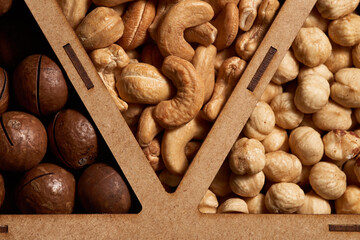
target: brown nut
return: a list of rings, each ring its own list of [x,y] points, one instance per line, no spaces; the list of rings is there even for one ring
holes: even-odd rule
[[[359,202],[360,196],[360,188],[357,186],[352,185],[347,187],[345,193],[339,198],[335,200],[335,205],[336,213],[339,214],[360,214],[360,200]]]
[[[131,197],[127,186],[119,173],[112,167],[103,163],[95,163],[88,167],[82,174],[78,182],[78,194],[81,204],[87,213],[126,213],[130,210],[131,204]]]
[[[274,83],[279,85],[284,84],[290,81],[295,79],[298,75],[299,71],[299,63],[296,59],[293,52],[290,50],[288,50],[285,55],[279,66],[272,79],[270,80]]]
[[[241,0],[239,3],[239,28],[244,31],[249,31],[253,24],[257,16],[257,12],[262,0]]]
[[[8,109],[9,105],[9,100],[10,98],[9,93],[10,95],[9,86],[9,81],[7,73],[4,69],[0,67],[0,115],[6,111]]]
[[[267,210],[271,213],[293,213],[299,210],[300,207],[304,204],[305,200],[305,195],[302,189],[297,185],[293,183],[276,183],[278,184],[273,184],[267,192],[265,198],[265,203]]]
[[[5,112],[0,117],[1,126],[0,131],[0,169],[7,171],[25,171],[30,169],[40,163],[46,153],[47,145],[47,138],[46,131],[39,119],[27,113],[14,111],[12,112]]]
[[[320,29],[324,32],[326,32],[328,28],[329,20],[322,17],[316,8],[317,7],[314,7],[307,18],[306,19],[302,27],[316,27]]]
[[[322,130],[326,131],[330,131],[334,129],[346,130],[349,129],[352,123],[351,114],[352,113],[351,109],[347,108],[345,108],[336,103],[331,100],[329,100],[329,101],[323,108],[312,115],[312,119],[315,125]]]
[[[266,154],[266,164],[263,171],[267,179],[273,182],[292,182],[296,179],[301,175],[302,166],[301,162],[295,155],[281,151],[277,151],[275,152],[271,152]]]
[[[282,86],[276,84],[272,82],[271,82],[266,86],[265,90],[262,95],[260,99],[260,101],[263,101],[269,104],[270,104],[271,100],[276,96],[284,92]]]
[[[104,7],[97,7],[88,14],[78,26],[75,31],[77,35],[85,50],[89,51],[100,48],[108,47],[115,42],[123,35],[124,27],[123,21],[116,11],[110,8]]]
[[[214,11],[215,15],[219,14],[219,12],[227,5],[225,4],[232,3],[236,5],[240,4],[239,3],[239,0],[206,0],[204,1],[210,4]]]
[[[249,211],[246,203],[243,199],[237,198],[229,198],[220,205],[217,210],[217,213],[249,213]]]
[[[297,60],[309,67],[314,67],[324,63],[328,58],[331,54],[332,47],[330,42],[328,38],[323,31],[316,27],[310,28],[301,28],[294,41],[292,44],[292,48],[295,56]]]
[[[139,120],[137,132],[137,136],[136,136],[140,146],[144,147],[148,146],[155,137],[157,134],[161,132],[163,128],[157,123],[153,116],[153,113],[155,109],[155,106],[150,106],[146,108],[145,108],[141,115]]]
[[[327,162],[323,162],[321,161],[313,166],[310,172],[309,178],[312,189],[319,195],[325,199],[329,200],[333,200],[338,198],[345,192],[346,188],[346,177],[345,173],[340,170],[335,164]]]
[[[64,169],[54,164],[48,163],[42,163],[32,169],[26,173],[20,182],[16,192],[16,203],[20,211],[25,214],[69,214],[73,212],[75,199],[76,185],[75,180],[72,174]]]
[[[70,168],[77,169],[84,167],[85,165],[92,164],[96,159],[98,155],[98,139],[94,128],[87,118],[79,112],[71,109],[66,109],[57,113],[48,127],[48,132],[50,147],[53,153],[57,158],[57,159],[65,164]]]
[[[135,127],[137,124],[143,111],[146,106],[147,105],[139,104],[134,104],[130,103],[129,105],[128,103],[128,109],[124,112],[122,112],[122,115],[125,121],[129,126],[130,127]]]
[[[85,17],[87,12],[90,7],[92,0],[57,0],[57,1],[70,25],[73,29],[75,29]]]
[[[353,170],[357,178],[357,181],[360,182],[360,159],[358,158],[357,158],[355,163],[354,166]]]
[[[25,58],[16,68],[13,79],[13,83],[15,95],[19,103],[28,111],[36,115],[48,115],[56,112],[65,106],[68,98],[68,88],[61,70],[56,63],[45,55],[32,55]]]
[[[218,201],[215,194],[209,190],[206,192],[198,207],[198,210],[202,213],[216,213],[218,205]]]
[[[293,129],[297,127],[301,123],[304,116],[304,114],[297,109],[294,103],[294,94],[287,92],[283,92],[285,93],[280,94],[273,98],[270,104],[271,107],[274,113],[276,124],[280,127],[284,129]]]
[[[355,67],[360,68],[360,44],[355,45],[352,49],[352,57],[353,63]]]
[[[311,191],[305,194],[305,200],[303,205],[298,209],[296,213],[301,214],[331,214],[331,207],[328,201],[319,196],[315,193]]]
[[[157,68],[160,69],[162,65],[164,59],[159,50],[156,44],[150,43],[149,43],[145,45],[141,53],[140,60],[141,58],[141,62],[146,63],[152,65]]]
[[[222,109],[241,76],[246,66],[246,62],[238,57],[231,57],[224,61],[219,70],[219,72],[215,83],[214,90],[210,99],[207,103],[202,109],[202,113],[205,118],[210,121],[214,121],[217,117]]]
[[[343,68],[348,68],[352,67],[353,63],[352,58],[352,51],[351,47],[344,47],[332,42],[331,41],[332,47],[332,53],[329,58],[328,58],[324,64],[326,65],[331,72],[335,74],[338,71]]]
[[[127,102],[132,103],[152,104],[156,104],[160,102],[171,98],[175,94],[175,89],[173,85],[158,69],[153,66],[149,64],[143,63],[129,63],[121,72],[121,74],[116,74],[116,88],[118,92],[120,97]]]
[[[356,159],[351,159],[347,161],[343,164],[343,171],[346,175],[347,185],[356,185],[360,187],[360,181],[358,181],[356,174],[355,168],[359,168],[355,165],[356,163]]]
[[[353,46],[359,43],[360,43],[360,34],[358,30],[360,26],[360,16],[356,14],[352,13],[349,14],[343,17],[333,21],[329,24],[328,31],[329,36],[331,40],[338,44],[342,46]]]
[[[316,4],[316,8],[320,13],[322,17],[329,19],[337,19],[341,17],[345,16],[351,13],[355,10],[359,3],[359,0],[340,0],[342,1],[334,0],[318,0]]]
[[[98,6],[113,7],[114,7],[118,5],[123,4],[123,3],[132,1],[134,0],[92,0],[93,3]]]
[[[176,175],[172,173],[165,168],[164,168],[158,176],[161,183],[166,186],[175,188],[176,187],[179,185],[182,179],[182,176]]]
[[[8,12],[10,9],[12,5],[13,0],[0,0],[0,16],[1,16]]]
[[[149,26],[152,22],[155,16],[155,0],[139,0],[133,2],[129,4],[125,13],[122,17],[124,25],[124,31],[122,36],[117,43],[121,46],[126,50],[130,50],[134,49],[143,44],[146,40],[147,34],[147,30]]]
[[[356,68],[344,68],[340,70],[335,74],[335,81],[331,87],[331,98],[336,102],[344,107],[349,108],[360,108],[360,69]]]
[[[263,145],[265,149],[265,153],[278,151],[280,150],[286,152],[290,151],[289,150],[289,140],[288,136],[287,131],[283,129],[276,126],[275,127],[271,133],[265,137],[265,139],[261,142]]]
[[[323,138],[324,147],[325,151],[325,155],[331,159],[337,161],[342,161],[351,159],[358,155],[360,151],[360,137],[356,134],[354,132],[341,130],[332,130],[326,134]]]
[[[198,0],[183,0],[173,6],[168,10],[161,23],[158,30],[158,39],[157,41],[159,49],[163,56],[166,57],[170,55],[174,55],[182,58],[190,62],[196,52],[193,49],[185,40],[183,36],[183,31],[187,28],[199,25],[207,22],[212,19],[214,15],[214,11],[208,3]]]
[[[248,207],[249,213],[252,214],[259,214],[268,213],[268,212],[265,205],[265,195],[261,193],[260,192],[257,196],[250,198],[244,198],[245,201]]]
[[[236,56],[236,53],[234,48],[233,45],[221,51],[217,52],[217,54],[215,60],[215,70],[218,71],[219,71],[220,68],[224,61],[231,57]]]
[[[231,150],[229,157],[229,164],[231,171],[239,175],[251,174],[255,174],[263,170],[266,161],[265,156],[265,150],[262,144],[258,140],[254,139],[249,139],[245,137],[236,141]]]
[[[193,140],[195,141],[191,141],[186,144],[185,149],[184,148],[186,158],[191,162],[194,158],[199,150],[202,144],[202,142],[201,141],[197,141]]]
[[[169,100],[160,102],[156,107],[154,111],[154,117],[161,126],[165,128],[172,128],[180,126],[187,123],[196,117],[202,106],[205,94],[205,89],[204,82],[200,80],[200,78],[192,64],[185,60],[175,56],[170,56],[165,58],[162,68],[162,72],[171,80],[177,89],[177,92],[175,97]]]
[[[217,36],[218,32],[217,28],[208,22],[207,23],[201,24],[193,27],[187,28],[184,32],[184,37],[187,42],[194,42],[207,47],[208,46],[214,43]]]
[[[232,173],[230,177],[229,182],[230,187],[234,193],[242,197],[254,197],[259,194],[264,185],[265,181],[265,177],[264,173],[261,171],[257,173],[252,175],[239,175]]]
[[[237,5],[234,3],[227,3],[225,6],[213,21],[211,22],[217,30],[218,30],[216,39],[214,43],[218,51],[222,50],[228,47],[232,44],[236,37],[238,32],[239,27],[239,11]]]
[[[310,127],[305,126],[299,127],[293,130],[290,135],[289,139],[289,143],[290,147],[292,153],[298,157],[303,165],[312,165],[318,162],[322,159],[324,152],[324,145],[320,135],[317,131]]]
[[[227,160],[225,160],[215,177],[209,188],[210,190],[216,194],[216,196],[223,197],[230,193],[231,193],[231,189],[229,185],[229,179],[231,172],[230,167],[229,169],[229,164]]]

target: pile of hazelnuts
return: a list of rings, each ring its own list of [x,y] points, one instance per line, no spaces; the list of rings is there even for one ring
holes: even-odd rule
[[[5,174],[15,174],[20,176],[15,186],[15,190],[8,191],[14,194],[17,209],[24,214],[42,213],[47,214],[68,214],[73,212],[77,199],[85,213],[124,213],[129,211],[131,207],[131,195],[127,186],[118,170],[100,159],[99,150],[99,136],[90,119],[78,110],[66,107],[69,97],[68,85],[62,72],[57,63],[45,55],[41,54],[35,54],[27,57],[18,64],[11,77],[4,68],[0,68],[0,173]],[[8,192],[5,188],[4,177],[0,174],[0,205],[2,204]],[[19,107],[12,108],[9,104],[14,100]],[[75,180],[74,173],[78,174],[78,181]]]

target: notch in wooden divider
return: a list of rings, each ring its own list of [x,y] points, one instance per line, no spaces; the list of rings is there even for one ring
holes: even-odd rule
[[[88,90],[94,87],[94,86],[86,71],[80,61],[73,49],[70,43],[67,44],[63,46],[63,47],[66,53],[74,66],[76,70],[80,76],[85,85]]]
[[[0,233],[8,233],[8,225],[0,225]]]
[[[329,224],[329,231],[332,232],[360,232],[360,225],[352,224],[354,225],[350,225],[342,224],[344,225],[338,224]]]
[[[277,51],[277,49],[271,46],[265,56],[263,60],[259,66],[255,74],[249,84],[247,88],[249,90],[252,92],[254,91],[261,78],[266,70],[270,63]]]

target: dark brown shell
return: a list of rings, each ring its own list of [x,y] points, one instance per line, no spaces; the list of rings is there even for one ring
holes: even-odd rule
[[[46,130],[40,120],[34,116],[27,113],[13,111],[2,114],[0,121],[1,125],[0,130],[0,169],[7,171],[25,171],[30,169],[40,163],[46,153],[47,145],[47,137]]]
[[[75,180],[72,174],[64,169],[54,164],[48,163],[42,163],[35,167],[25,174],[20,183],[17,189],[16,196],[16,202],[19,209],[22,213],[30,214],[34,213],[43,214],[69,214],[73,212],[75,196],[76,190],[75,191],[76,185]]]
[[[5,185],[3,176],[0,173],[0,208],[4,202],[5,196]]]
[[[67,85],[61,70],[54,61],[44,55],[31,55],[24,59],[17,67],[15,71],[13,80],[14,82],[14,89],[15,95],[19,103],[27,110],[36,115],[48,115],[56,112],[63,108],[67,101],[68,97],[68,90]]]
[[[131,197],[128,188],[118,172],[111,167],[103,163],[95,163],[87,168],[80,177],[78,184],[78,195],[81,203],[85,210],[90,213],[124,213],[128,212],[131,206]]]
[[[79,112],[71,109],[65,109],[56,114],[53,120],[48,127],[48,133],[51,150],[58,159],[68,166],[75,169],[81,168],[88,164],[94,163],[98,155],[98,141],[95,129],[85,116]]]
[[[7,73],[4,69],[0,67],[0,115],[5,112],[8,108],[9,104],[9,82]]]

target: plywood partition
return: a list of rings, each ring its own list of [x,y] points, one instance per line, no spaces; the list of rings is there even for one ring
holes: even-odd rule
[[[142,211],[138,214],[88,214],[56,215],[0,215],[0,226],[8,226],[8,233],[0,233],[0,239],[170,239],[262,239],[266,238],[287,239],[321,238],[336,239],[343,237],[356,239],[360,237],[357,232],[360,217],[355,215],[329,215],[325,216],[313,215],[272,215],[200,214],[196,208],[247,120],[261,95],[306,17],[317,0],[287,0],[275,20],[262,43],[248,66],[231,96],[189,168],[175,194],[166,193],[156,175],[148,163],[134,137],[101,81],[88,56],[61,11],[55,0],[24,0],[28,6],[61,63],[74,87],[94,121],[142,205]]]

